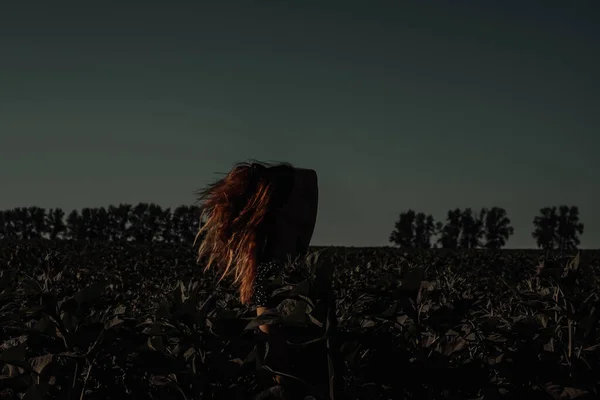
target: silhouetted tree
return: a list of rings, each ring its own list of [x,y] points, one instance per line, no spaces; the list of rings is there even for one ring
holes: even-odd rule
[[[147,228],[150,233],[152,240],[163,240],[163,234],[166,223],[165,219],[167,216],[162,208],[158,205],[154,204],[150,204],[148,208],[147,220],[146,221]]]
[[[408,210],[407,212],[401,213],[398,220],[395,224],[395,228],[389,237],[389,241],[400,247],[409,248],[431,248],[431,239],[435,232],[436,225],[434,219],[431,215],[427,215],[421,212],[416,214],[414,210]]]
[[[94,224],[93,212],[91,208],[87,207],[81,210],[80,217],[80,221],[83,235],[82,239],[87,240],[95,239],[96,233],[94,230],[95,229]]]
[[[50,209],[47,214],[45,219],[46,229],[50,239],[53,240],[60,238],[62,238],[66,231],[66,225],[64,221],[64,216],[65,214],[63,210],[59,208]]]
[[[130,215],[132,207],[130,204],[120,204],[117,206],[109,205],[108,212],[109,227],[108,230],[109,240],[116,241],[125,241],[128,239],[130,231]]]
[[[45,236],[46,230],[45,219],[46,213],[45,209],[36,206],[32,206],[27,208],[27,213],[31,226],[31,238],[39,239]]]
[[[148,203],[140,203],[132,208],[129,219],[131,224],[130,227],[130,232],[129,236],[131,237],[133,241],[141,243],[148,241],[147,223]]]
[[[485,247],[491,249],[499,249],[503,247],[510,236],[514,235],[514,230],[508,217],[505,209],[498,207],[492,207],[491,209],[483,211],[484,219]]]
[[[2,239],[6,237],[7,236],[6,232],[7,232],[8,221],[7,220],[6,211],[0,211],[0,239]]]
[[[164,230],[166,214],[164,212],[161,207],[155,204],[141,203],[132,209],[130,214],[131,228],[131,236],[134,241],[139,242],[147,242],[161,239]]]
[[[577,206],[570,206],[563,205],[559,207],[558,214],[558,225],[556,238],[558,251],[574,251],[580,244],[579,235],[582,235],[584,230],[584,226],[579,219],[579,210]]]
[[[29,239],[45,237],[52,239],[62,238],[76,240],[95,240],[108,241],[133,240],[140,242],[163,241],[169,243],[190,243],[194,240],[200,225],[200,208],[196,206],[181,206],[176,208],[172,214],[170,208],[164,209],[155,204],[141,203],[133,207],[128,204],[120,204],[115,206],[92,208],[83,208],[80,212],[76,210],[71,211],[66,218],[63,210],[57,208],[46,211],[39,207],[21,207],[10,210],[0,211],[0,238]]]
[[[173,219],[171,210],[168,208],[163,210],[162,226],[161,237],[164,242],[169,243],[176,243],[180,242],[179,238],[174,231],[173,226]]]
[[[15,223],[15,219],[14,210],[5,210],[0,213],[0,237],[10,239],[18,239],[20,236],[20,232],[18,232]]]
[[[480,247],[482,238],[484,234],[483,221],[485,210],[482,209],[479,216],[474,215],[471,208],[466,208],[462,213],[460,219],[461,232],[459,240],[459,246],[462,248],[468,248],[470,249]]]
[[[192,243],[196,237],[200,224],[200,208],[196,206],[179,206],[173,211],[171,225],[175,236],[179,237],[183,243]]]
[[[458,209],[448,211],[446,221],[442,226],[438,223],[438,229],[440,236],[438,243],[444,248],[451,249],[455,249],[458,247],[461,230],[461,211],[462,210]]]
[[[72,210],[67,217],[66,223],[67,231],[67,237],[72,240],[86,240],[86,234],[84,225],[82,219],[77,210]]]
[[[166,208],[161,210],[157,218],[159,223],[158,230],[157,239],[167,243],[172,243],[174,235],[172,234],[172,230],[171,223],[172,225],[171,216],[171,212],[170,208]]]
[[[550,250],[555,248],[556,237],[558,228],[558,222],[557,207],[545,207],[540,210],[540,215],[535,217],[533,222],[535,227],[532,237],[536,240],[537,246],[545,250]]]
[[[90,215],[89,228],[88,230],[90,239],[104,241],[108,240],[110,236],[110,222],[109,215],[107,211],[103,206],[99,208],[94,208],[90,210]]]
[[[413,247],[415,233],[414,230],[414,223],[416,216],[415,211],[411,209],[407,211],[400,214],[398,219],[395,224],[395,228],[392,232],[389,238],[390,242],[402,248],[409,248]]]
[[[580,243],[579,236],[583,234],[584,226],[579,220],[579,212],[578,207],[563,205],[559,207],[545,207],[540,210],[540,215],[535,217],[533,222],[535,227],[532,237],[536,239],[537,246],[546,250],[558,249],[560,251],[571,251],[577,248]]]
[[[18,239],[28,240],[34,238],[35,235],[32,221],[29,215],[27,207],[17,207],[12,210],[12,214],[13,222]]]
[[[415,220],[414,225],[414,233],[415,231],[413,247],[418,248],[431,248],[431,238],[435,233],[436,227],[435,222],[433,216],[422,213],[418,213]]]

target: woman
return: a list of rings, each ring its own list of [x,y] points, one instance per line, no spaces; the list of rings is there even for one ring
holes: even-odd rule
[[[273,165],[259,162],[237,164],[224,178],[210,185],[200,193],[203,213],[207,218],[197,237],[204,236],[198,251],[198,260],[207,259],[206,270],[214,266],[221,269],[223,277],[231,275],[238,286],[241,303],[256,305],[256,311],[258,316],[272,307],[265,285],[289,257],[293,258],[307,251],[316,221],[318,198],[318,180],[315,170],[295,168],[287,163]],[[268,335],[273,358],[268,361],[274,370],[281,371],[287,367],[284,346],[285,342],[274,325],[263,325],[258,328]]]

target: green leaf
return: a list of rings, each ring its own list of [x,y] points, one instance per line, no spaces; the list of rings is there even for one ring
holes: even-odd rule
[[[282,323],[283,319],[282,315],[280,313],[273,311],[267,311],[262,314],[254,319],[246,326],[246,330],[254,329],[260,326],[265,325],[269,325]]]
[[[12,287],[14,279],[16,275],[16,270],[10,269],[6,269],[2,271],[0,271],[0,290],[3,290]]]
[[[420,289],[422,281],[424,277],[424,268],[413,268],[407,272],[402,280],[402,284],[400,289],[404,291],[416,291]]]
[[[117,316],[115,316],[110,320],[106,322],[105,323],[105,329],[109,330],[107,329],[115,328],[119,327],[124,321]]]
[[[187,361],[194,355],[197,353],[196,349],[192,347],[189,347],[183,354],[183,358]]]
[[[600,344],[596,344],[589,347],[584,348],[583,351],[590,352],[598,352],[596,353],[600,354]]]
[[[577,252],[576,256],[572,259],[569,262],[566,267],[566,272],[571,271],[575,271],[578,269],[580,262],[580,252]]]
[[[167,375],[152,375],[150,381],[151,384],[157,386],[163,386],[171,384],[178,381],[177,380],[176,375],[172,373],[171,373]]]
[[[395,302],[384,311],[380,314],[377,316],[381,318],[388,319],[392,318],[396,315],[397,307],[398,309],[398,304],[399,303]]]
[[[283,386],[274,386],[266,389],[259,393],[255,396],[255,400],[279,399],[287,399],[288,395]]]
[[[321,328],[323,328],[323,323],[313,316],[312,313],[307,314],[307,315],[310,321],[311,322],[315,325]]]
[[[5,350],[0,354],[0,361],[20,367],[30,371],[32,369],[26,359],[26,343],[22,343],[18,345]]]
[[[159,302],[156,312],[155,311],[156,318],[168,318],[170,315],[170,308],[168,303],[163,299],[162,298]]]
[[[53,359],[53,355],[51,354],[45,354],[47,355],[35,357],[29,360],[31,367],[37,374],[41,374],[46,367],[51,363]]]
[[[293,313],[284,317],[282,323],[287,326],[304,327],[308,326],[309,321],[306,313]]]
[[[463,337],[459,337],[455,340],[453,340],[445,345],[443,350],[443,354],[447,356],[448,356],[467,347],[468,344],[469,343],[462,338]]]
[[[154,351],[165,352],[165,347],[163,341],[162,336],[152,336],[147,338],[147,345],[149,349]]]
[[[584,396],[590,392],[578,388],[570,387],[565,387],[562,392],[561,394],[561,398],[564,399],[575,399]]]
[[[74,295],[73,298],[78,304],[85,303],[92,303],[100,297],[104,292],[107,286],[103,283],[97,283],[89,286],[81,290]]]
[[[491,334],[485,338],[487,340],[498,343],[507,341],[507,339],[498,333],[493,333]]]
[[[289,295],[292,296],[301,296],[308,297],[310,294],[310,290],[311,286],[309,281],[308,280],[304,280],[293,287],[290,291]]]
[[[120,305],[113,311],[113,315],[117,316],[118,315],[124,315],[126,311],[126,307],[122,305]]]
[[[5,301],[12,298],[14,289],[12,288],[14,287],[7,287],[9,288],[1,289],[0,290],[0,301],[4,302]]]
[[[52,322],[48,316],[44,316],[31,328],[34,330],[40,332],[46,332],[49,328],[54,326]]]
[[[30,387],[25,394],[22,399],[23,400],[43,400],[46,396],[46,394],[48,390],[48,384],[44,383],[40,383],[42,384],[35,384]]]

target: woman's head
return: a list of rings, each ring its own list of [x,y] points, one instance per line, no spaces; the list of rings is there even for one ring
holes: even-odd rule
[[[199,199],[202,203],[202,215],[207,218],[196,237],[203,237],[198,250],[198,260],[206,259],[206,269],[215,265],[223,271],[223,277],[232,274],[234,278],[234,282],[240,286],[240,297],[244,304],[250,299],[257,264],[264,259],[281,259],[306,251],[312,235],[316,219],[318,196],[317,177],[315,171],[295,168],[286,163],[273,165],[259,162],[238,163],[225,177],[210,185],[200,193]]]

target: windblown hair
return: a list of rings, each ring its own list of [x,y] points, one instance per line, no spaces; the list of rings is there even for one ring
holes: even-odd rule
[[[249,303],[253,293],[253,287],[257,266],[266,248],[267,237],[272,223],[275,209],[282,206],[290,195],[293,178],[293,167],[286,163],[271,165],[267,163],[254,161],[237,164],[225,177],[210,185],[198,193],[202,211],[200,228],[195,242],[202,237],[198,251],[198,264],[206,259],[205,271],[215,266],[222,271],[221,279],[233,274],[233,283],[239,286],[240,299],[243,304]],[[202,224],[204,216],[207,220]]]

